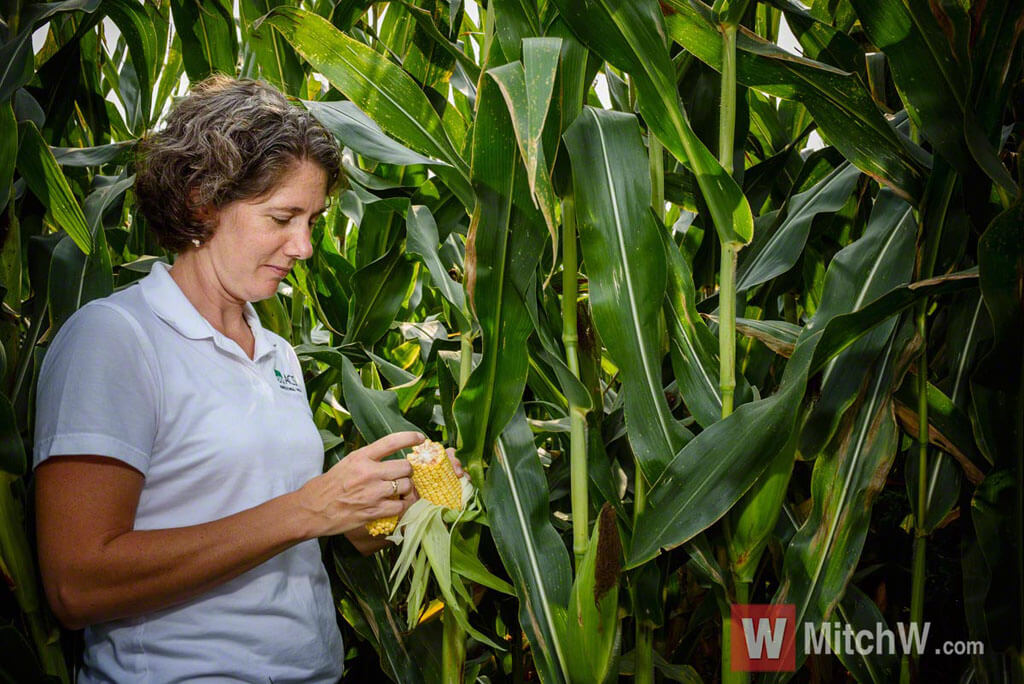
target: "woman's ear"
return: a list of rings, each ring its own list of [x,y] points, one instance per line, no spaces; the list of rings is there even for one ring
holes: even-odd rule
[[[198,189],[193,187],[189,192],[189,205],[196,220],[211,230],[214,226],[216,217],[216,210],[211,203],[201,204]]]

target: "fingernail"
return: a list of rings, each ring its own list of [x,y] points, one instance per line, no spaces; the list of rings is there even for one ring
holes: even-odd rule
[[[426,439],[426,436],[422,433],[417,433],[418,438],[422,441]]]

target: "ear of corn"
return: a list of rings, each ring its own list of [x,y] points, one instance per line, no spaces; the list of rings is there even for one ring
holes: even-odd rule
[[[414,447],[407,458],[412,466],[412,481],[420,497],[437,505],[458,510],[462,510],[462,484],[457,476],[442,444],[428,440]],[[374,536],[388,535],[393,532],[399,519],[398,515],[378,519],[366,525],[368,532]]]
[[[458,510],[462,510],[462,486],[442,444],[427,440],[413,448],[407,458],[412,466],[412,482],[421,497],[437,505]]]
[[[390,534],[394,531],[400,516],[390,516],[377,519],[365,525],[371,536],[385,536]]]

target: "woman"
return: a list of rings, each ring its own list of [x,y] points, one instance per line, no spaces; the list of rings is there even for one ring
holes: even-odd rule
[[[86,628],[82,682],[174,682],[183,681],[336,682],[342,673],[343,649],[317,537],[344,533],[365,553],[380,547],[364,533],[367,521],[404,512],[415,497],[406,460],[380,460],[423,439],[419,433],[396,433],[353,452],[323,474],[323,446],[309,409],[297,356],[284,339],[262,328],[250,302],[272,296],[295,262],[311,256],[311,229],[340,177],[339,153],[332,137],[313,117],[264,83],[214,77],[196,86],[168,117],[165,129],[141,143],[136,190],[139,206],[162,245],[178,253],[172,268],[160,263],[136,285],[86,305],[66,322],[48,349],[38,386],[35,452],[38,543],[44,588],[56,616],[69,628]]]

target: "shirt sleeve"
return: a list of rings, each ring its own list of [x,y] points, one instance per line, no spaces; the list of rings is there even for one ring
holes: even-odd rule
[[[302,395],[306,405],[307,410],[312,416],[312,409],[309,405],[309,397],[307,389],[305,385],[303,370],[293,346],[286,340],[280,338],[277,344],[283,344],[290,362],[293,374],[302,390]]]
[[[153,351],[137,322],[118,306],[95,300],[82,308],[67,321],[55,337],[44,358],[37,387],[33,467],[50,457],[58,455],[96,455],[116,458],[146,475],[158,426],[158,385]]]

